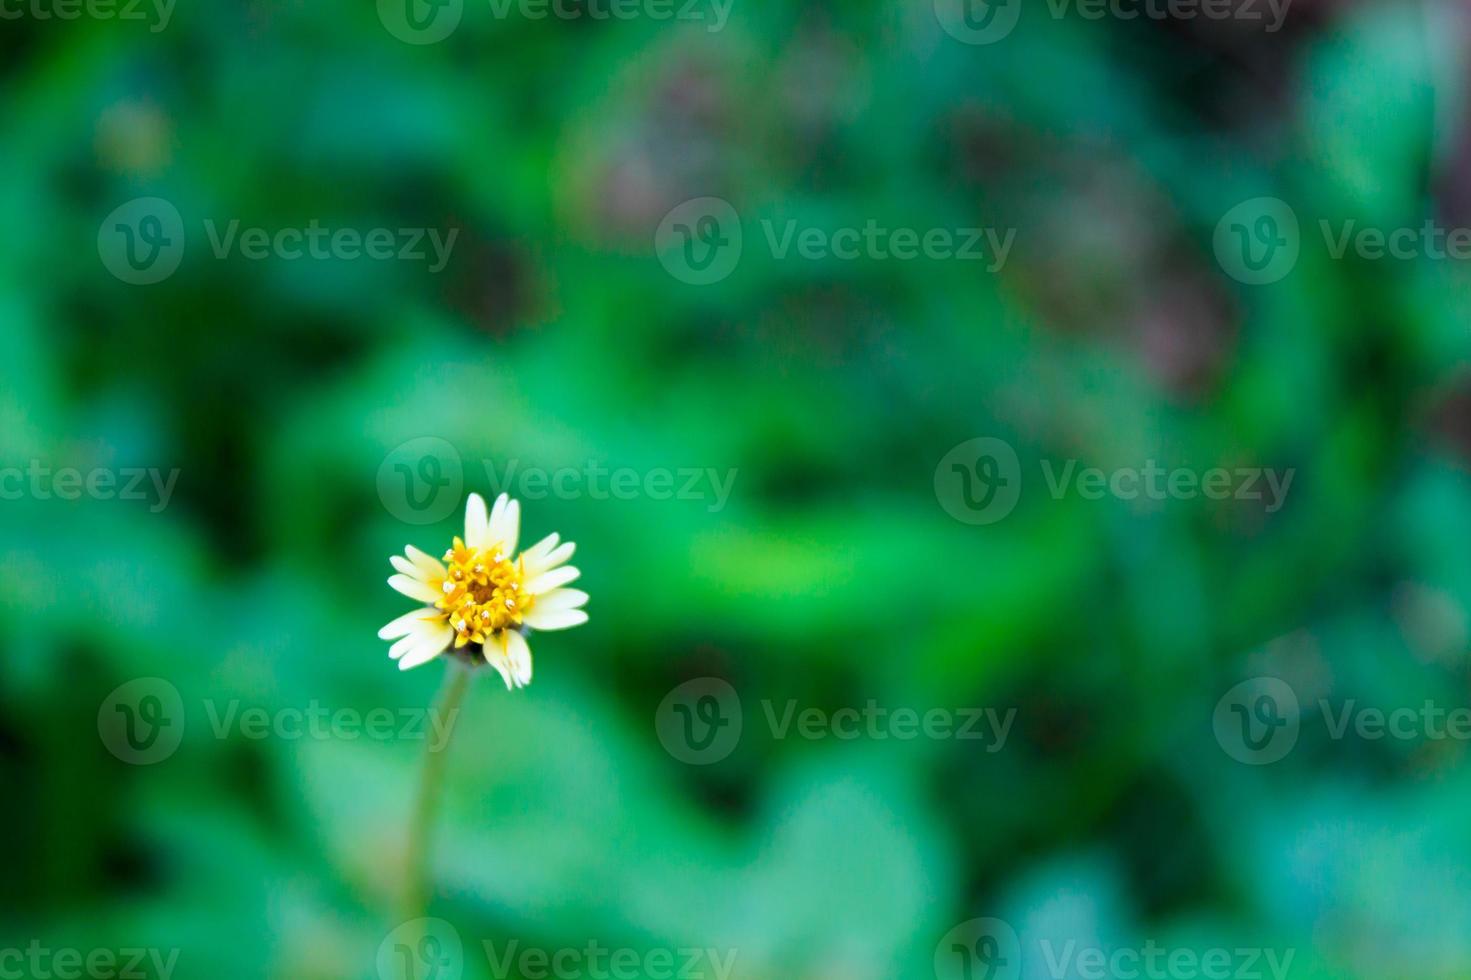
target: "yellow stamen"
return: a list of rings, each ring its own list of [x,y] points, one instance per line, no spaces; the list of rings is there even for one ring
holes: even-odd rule
[[[444,555],[448,573],[442,585],[443,598],[436,604],[456,630],[456,646],[463,646],[469,642],[484,643],[491,633],[520,625],[531,604],[531,598],[523,593],[524,572],[519,563],[513,563],[498,551],[492,556],[467,546],[457,537],[453,547]]]

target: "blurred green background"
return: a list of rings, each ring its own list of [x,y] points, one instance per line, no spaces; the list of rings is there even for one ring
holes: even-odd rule
[[[412,605],[383,584],[404,544],[440,553],[461,521],[464,492],[496,493],[496,473],[624,468],[640,481],[630,493],[524,492],[524,544],[553,531],[577,542],[591,623],[532,639],[537,678],[524,692],[478,677],[457,724],[434,842],[430,912],[464,942],[459,962],[415,970],[415,980],[537,975],[526,958],[503,970],[485,949],[730,950],[732,978],[1087,977],[1037,949],[1232,951],[1228,976],[1273,975],[1236,949],[1291,954],[1291,978],[1471,977],[1471,801],[1466,738],[1334,736],[1341,711],[1466,707],[1471,570],[1468,279],[1465,261],[1334,256],[1319,226],[1471,225],[1465,16],[1455,4],[1296,0],[1278,31],[1245,19],[1089,17],[1029,2],[1008,37],[967,44],[948,4],[734,1],[718,30],[708,4],[687,17],[594,18],[583,5],[540,19],[521,5],[240,2],[62,19],[58,0],[7,1],[1,26],[0,459],[0,737],[6,846],[0,949],[176,950],[171,977],[377,978],[399,922],[400,861],[424,740],[216,732],[226,711],[413,710],[434,700],[442,664],[400,674],[375,630]],[[1050,494],[1044,467],[1144,467],[1265,467],[1296,474],[1284,502]],[[797,228],[1013,229],[1003,267],[949,257],[778,255],[767,236]],[[771,723],[789,710],[863,708],[1015,712],[1002,745],[951,737],[804,737]],[[265,255],[210,242],[232,220],[242,228],[454,231],[448,261]],[[1236,684],[1262,676],[1286,682],[1302,706],[1296,743],[1268,766],[1239,762],[1213,719]],[[1227,212],[1264,196],[1286,202],[1301,224],[1289,273],[1252,285],[1215,248]],[[1015,449],[1020,498],[1000,520],[974,525],[947,510],[948,452],[983,436]],[[671,210],[707,196],[730,203],[744,242],[726,274],[704,284],[682,274]],[[141,678],[178,696],[177,749],[139,765],[117,756],[117,689]],[[693,765],[667,746],[689,681],[742,719],[738,741]],[[81,492],[21,472],[178,470],[169,498]],[[448,446],[462,476],[435,519],[402,504],[426,437]],[[648,491],[648,474],[691,468],[732,474],[728,498]],[[152,284],[118,271],[121,234],[145,257],[168,241],[178,268]],[[454,30],[431,44],[397,18],[454,15]],[[1001,919],[1023,947],[1007,954],[965,923]],[[596,963],[567,957],[562,975],[598,977]]]

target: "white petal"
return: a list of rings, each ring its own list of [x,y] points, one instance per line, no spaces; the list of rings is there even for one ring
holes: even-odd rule
[[[513,675],[518,686],[524,686],[530,683],[532,676],[532,660],[529,647],[524,637],[520,632],[513,630],[505,630],[507,651]]]
[[[402,556],[394,555],[389,558],[392,566],[400,573],[416,580],[424,581],[427,577],[419,566]]]
[[[444,578],[448,574],[445,566],[438,560],[410,544],[405,550],[408,557],[424,574],[417,576],[427,581]]]
[[[392,640],[402,636],[407,636],[421,629],[425,620],[441,618],[441,614],[437,610],[422,608],[410,612],[396,618],[384,626],[378,633],[379,638],[385,640]]]
[[[562,544],[544,555],[534,558],[528,557],[526,563],[526,573],[533,578],[564,564],[571,558],[575,550],[575,544],[569,541]]]
[[[580,625],[588,621],[588,614],[580,609],[545,610],[539,605],[524,617],[524,622],[534,629],[545,631],[565,629]]]
[[[400,671],[405,671],[422,665],[434,659],[442,653],[444,648],[426,642],[421,643],[402,655],[398,662]]]
[[[540,595],[576,580],[580,575],[580,571],[574,566],[563,566],[546,572],[530,580],[525,586],[526,590],[533,595]]]
[[[519,535],[519,502],[511,499],[505,494],[501,494],[496,501],[489,522],[489,542],[498,547],[508,557],[515,552]]]
[[[504,492],[498,495],[492,506],[489,518],[489,526],[494,527],[499,526],[504,518],[504,513],[510,499],[508,494]]]
[[[438,601],[442,597],[435,589],[423,582],[403,574],[396,574],[387,580],[388,584],[397,591],[409,597],[419,601],[432,604]]]
[[[418,646],[423,641],[418,633],[412,633],[395,641],[389,648],[389,655],[391,659],[397,660],[410,650]]]
[[[536,597],[534,608],[538,610],[556,611],[579,608],[586,604],[589,599],[588,593],[578,589],[563,588],[556,589]]]
[[[542,560],[558,543],[560,536],[556,533],[552,533],[523,552],[521,558],[530,566]]]
[[[513,677],[508,656],[505,647],[505,630],[501,634],[491,636],[483,646],[483,651],[486,661],[502,676],[508,690],[513,687]]]
[[[441,621],[417,633],[418,642],[414,647],[403,653],[399,661],[399,669],[408,670],[430,661],[442,653],[453,642],[454,630],[446,623]]]
[[[467,502],[465,520],[465,535],[464,540],[469,547],[478,549],[486,546],[486,542],[488,523],[485,500],[477,493],[471,493]]]

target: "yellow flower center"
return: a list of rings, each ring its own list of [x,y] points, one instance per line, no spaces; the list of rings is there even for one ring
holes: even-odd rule
[[[462,647],[472,642],[482,644],[496,631],[520,625],[524,615],[532,606],[532,597],[524,593],[524,571],[520,563],[499,552],[478,550],[465,545],[461,538],[455,537],[454,546],[443,555],[449,573],[441,585],[442,597],[436,604],[456,632],[455,647]]]

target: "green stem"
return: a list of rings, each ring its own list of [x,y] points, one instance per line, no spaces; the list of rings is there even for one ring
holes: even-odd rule
[[[444,767],[462,699],[469,685],[471,670],[453,658],[446,658],[448,662],[444,681],[436,708],[440,723],[447,726],[447,734],[443,744],[435,748],[432,742],[426,742],[426,752],[415,806],[408,829],[404,870],[402,921],[417,919],[426,914],[429,891],[429,874],[428,863],[433,826],[442,787]]]

